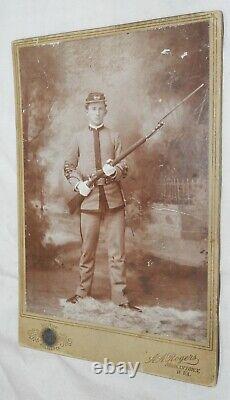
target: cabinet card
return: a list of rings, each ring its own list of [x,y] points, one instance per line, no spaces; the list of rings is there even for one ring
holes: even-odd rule
[[[19,340],[22,345],[55,353],[101,362],[106,358],[112,362],[140,362],[139,371],[204,385],[216,384],[218,365],[219,201],[220,189],[220,156],[222,37],[222,13],[214,11],[120,25],[13,41],[18,158],[19,262],[20,284]]]

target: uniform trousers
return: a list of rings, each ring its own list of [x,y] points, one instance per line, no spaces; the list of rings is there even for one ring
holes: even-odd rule
[[[79,264],[80,274],[80,282],[76,294],[81,297],[89,296],[91,291],[95,266],[95,259],[100,229],[100,225],[103,219],[106,226],[108,253],[108,259],[111,287],[111,298],[114,303],[118,304],[122,304],[128,301],[125,293],[126,285],[125,256],[125,208],[112,210],[107,208],[104,213],[98,212],[81,212],[81,225],[82,247],[81,255]]]

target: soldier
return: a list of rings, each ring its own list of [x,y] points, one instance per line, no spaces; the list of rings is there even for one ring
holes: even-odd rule
[[[89,124],[88,128],[76,134],[76,138],[73,157],[65,164],[64,173],[69,182],[73,187],[74,191],[78,191],[85,198],[81,206],[80,223],[82,242],[82,247],[79,265],[80,273],[80,282],[75,295],[67,299],[67,302],[76,303],[83,298],[90,295],[93,279],[95,264],[95,258],[99,235],[101,221],[104,220],[107,226],[108,256],[111,286],[111,297],[113,302],[122,307],[140,311],[140,309],[130,304],[126,295],[125,250],[125,205],[120,182],[127,174],[127,165],[124,160],[115,166],[110,165],[111,161],[121,154],[122,147],[119,135],[115,132],[104,126],[104,118],[107,112],[107,107],[105,97],[103,93],[94,92],[89,94],[86,100],[85,107]],[[100,169],[103,169],[104,177],[98,180],[95,186],[91,188],[87,185],[87,181],[90,175]]]

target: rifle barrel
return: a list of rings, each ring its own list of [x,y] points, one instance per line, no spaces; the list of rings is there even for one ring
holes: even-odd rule
[[[138,147],[144,143],[147,139],[147,137],[142,137],[144,138],[141,138],[127,149],[126,151],[116,158],[111,162],[111,165],[115,166],[116,165],[122,160],[135,150]],[[97,170],[96,174],[91,178],[91,182],[94,183],[99,179],[103,177],[104,177],[104,173],[102,169],[98,170]]]

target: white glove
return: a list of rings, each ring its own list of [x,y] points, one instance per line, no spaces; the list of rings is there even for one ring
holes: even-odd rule
[[[110,164],[112,160],[110,158],[104,165],[102,169],[103,169],[104,174],[109,177],[116,174],[116,168]]]
[[[80,181],[76,186],[80,194],[85,197],[88,196],[92,189],[87,185],[86,181]]]

